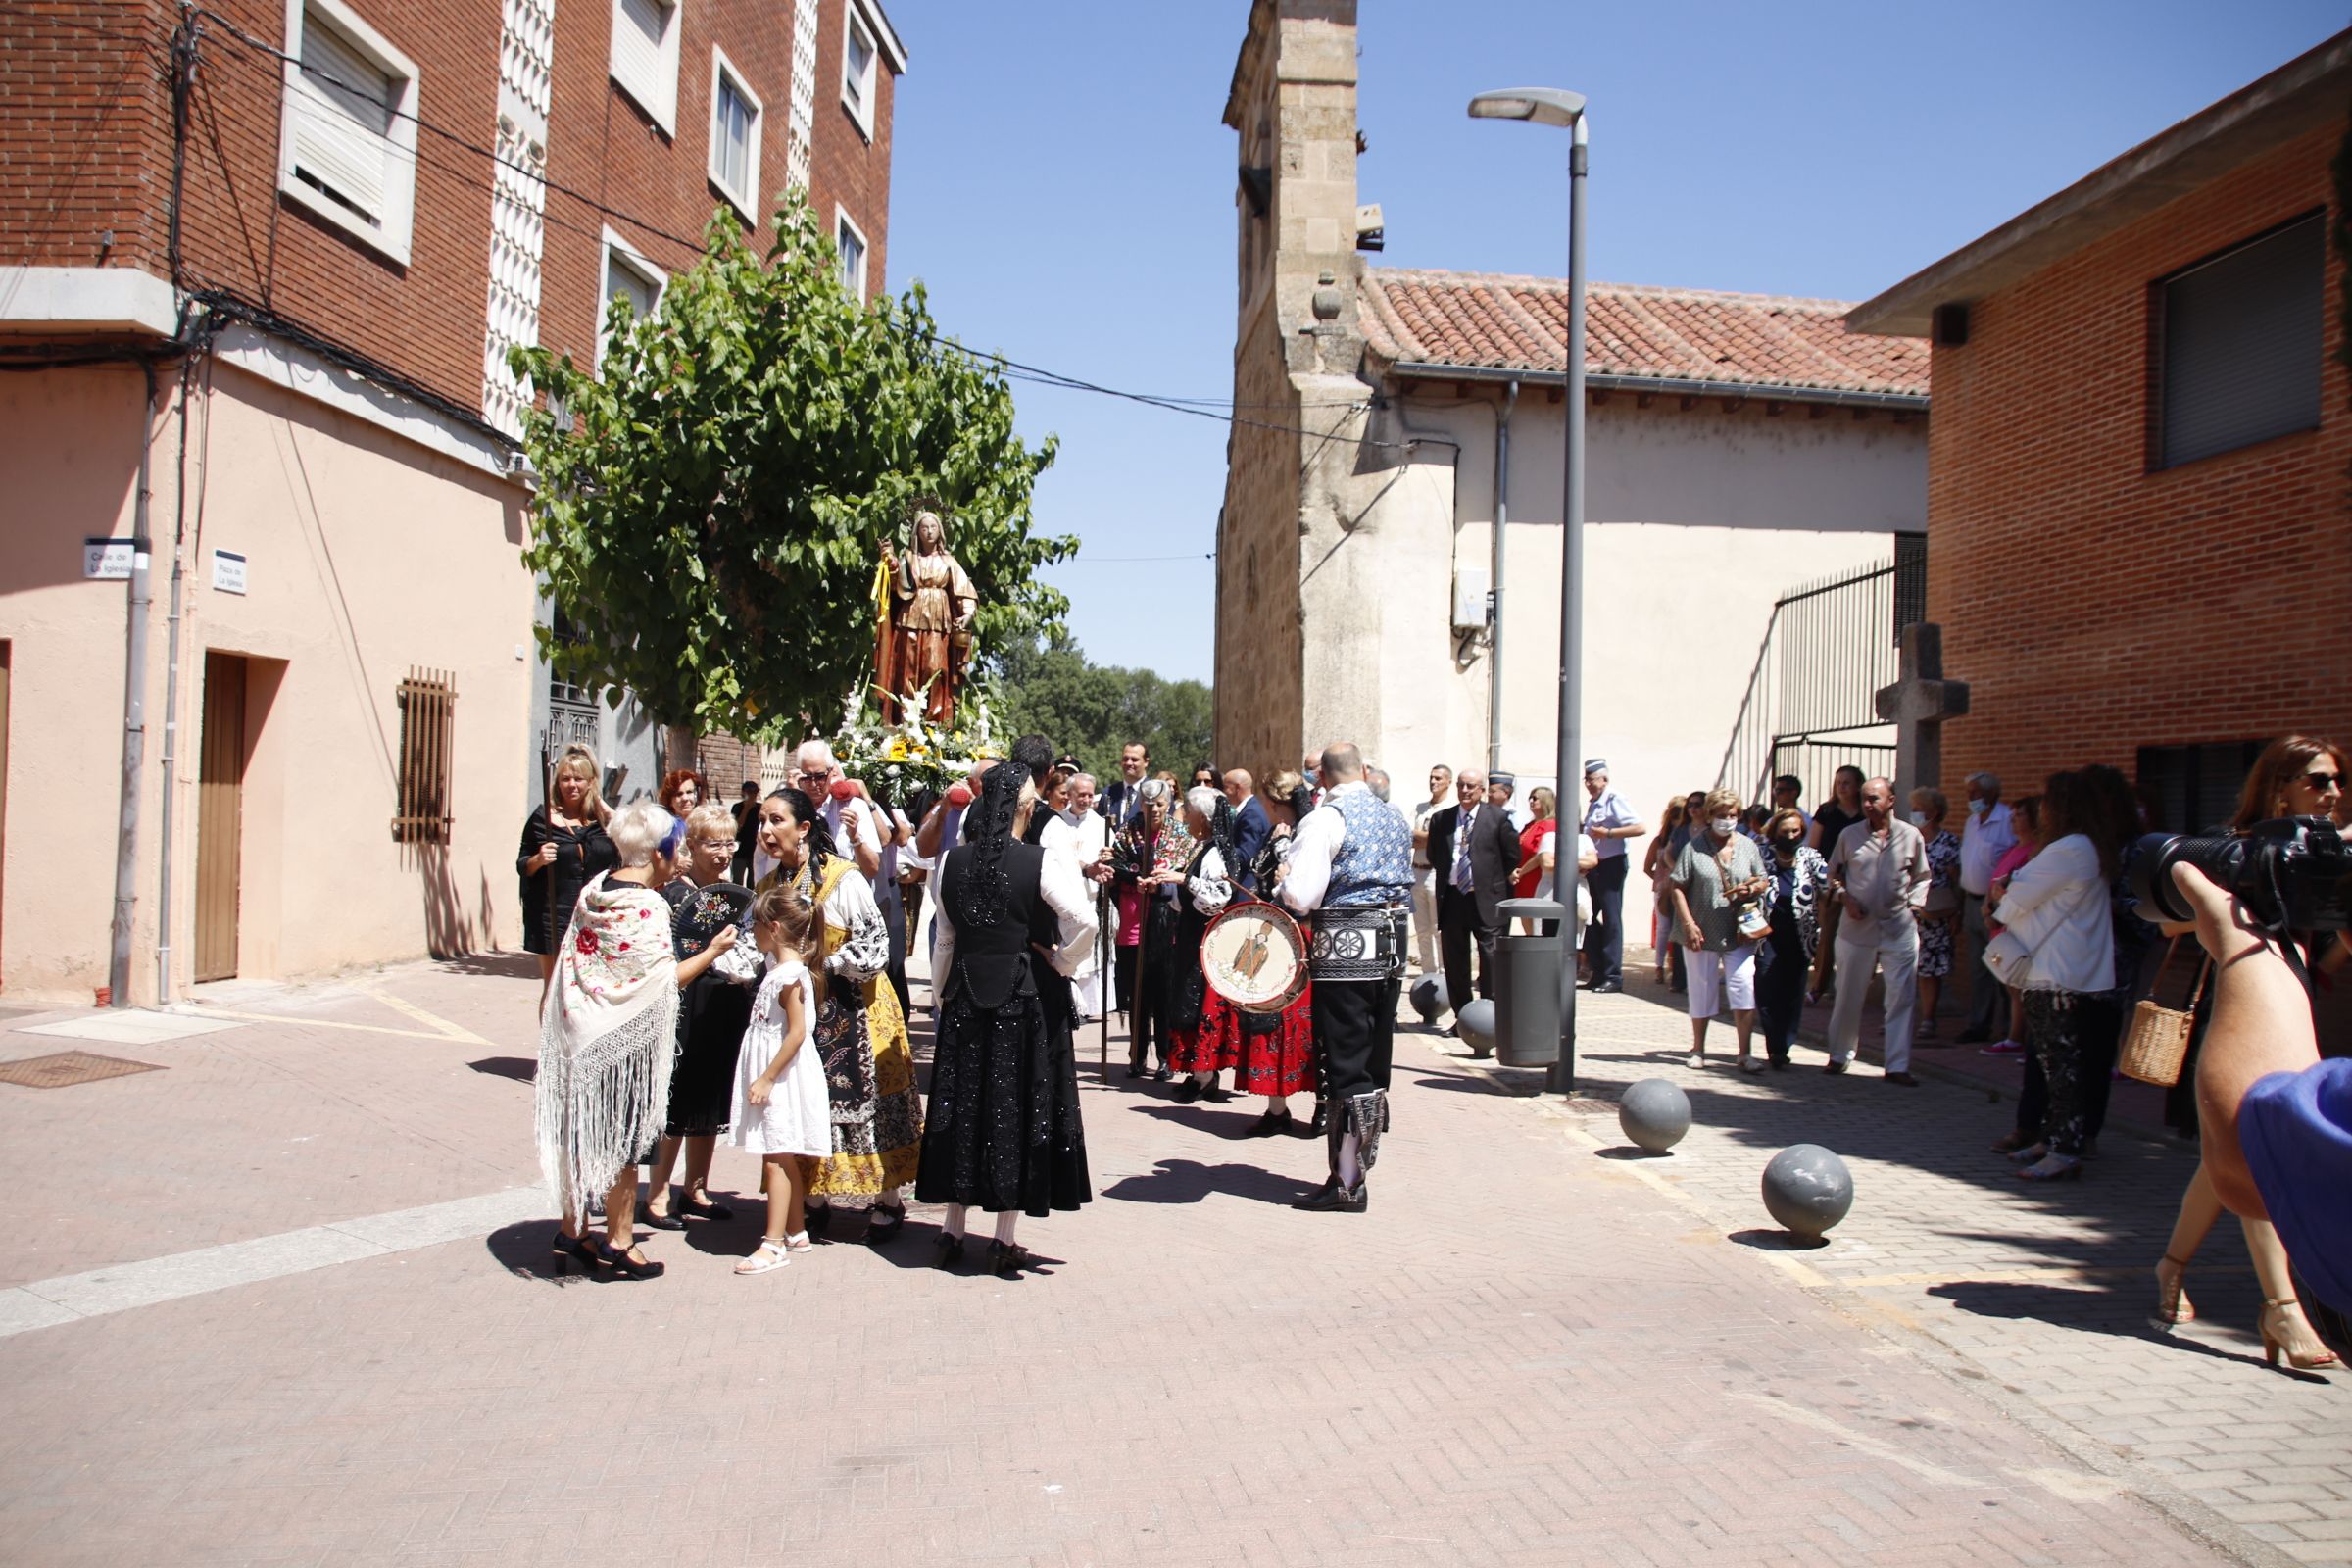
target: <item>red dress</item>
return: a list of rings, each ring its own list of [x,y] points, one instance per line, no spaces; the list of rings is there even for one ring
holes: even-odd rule
[[[1532,823],[1522,831],[1519,841],[1521,864],[1536,858],[1543,836],[1557,829],[1556,819],[1543,819]],[[1516,880],[1513,891],[1516,897],[1524,898],[1533,897],[1542,877],[1541,867],[1530,869]]]
[[[1244,1031],[1244,1014],[1212,990],[1205,997],[1198,1029],[1174,1032],[1170,1066],[1179,1073],[1236,1070],[1235,1090],[1246,1094],[1281,1096],[1313,1090],[1315,1078],[1310,983],[1282,1013],[1275,1029],[1261,1034]]]

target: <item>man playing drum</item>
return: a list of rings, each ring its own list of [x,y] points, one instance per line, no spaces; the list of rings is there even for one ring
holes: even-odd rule
[[[1359,748],[1343,741],[1323,750],[1317,775],[1325,791],[1322,802],[1298,826],[1279,896],[1290,908],[1312,919],[1310,961],[1313,1023],[1331,1110],[1327,1135],[1328,1178],[1321,1188],[1293,1206],[1309,1211],[1362,1213],[1368,1204],[1367,1178],[1386,1128],[1395,1022],[1405,959],[1405,937],[1412,883],[1410,824],[1396,808],[1378,799],[1366,783]]]

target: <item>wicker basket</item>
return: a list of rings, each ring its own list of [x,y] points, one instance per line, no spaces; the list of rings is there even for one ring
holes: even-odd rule
[[[2185,1008],[2176,1009],[2162,1004],[2153,995],[2137,1001],[2120,1051],[2119,1067],[2124,1076],[2159,1087],[2174,1087],[2180,1079],[2194,1027],[2194,1017],[2211,969],[2200,954],[2198,979]],[[2164,972],[2181,939],[2175,937],[2160,967],[2152,991],[2161,990]]]

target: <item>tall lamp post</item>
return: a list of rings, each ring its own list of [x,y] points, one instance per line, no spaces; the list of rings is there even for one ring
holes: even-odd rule
[[[1574,835],[1566,826],[1573,778],[1580,782],[1581,593],[1583,565],[1585,437],[1585,195],[1588,160],[1587,99],[1563,88],[1517,88],[1480,93],[1468,103],[1470,118],[1530,122],[1570,129],[1569,281],[1565,360],[1566,437],[1564,466],[1559,674],[1555,790],[1560,800],[1556,893],[1565,907],[1561,922],[1561,1031],[1558,1055],[1547,1071],[1547,1091],[1565,1094],[1574,1089],[1576,1025],[1575,906],[1580,880]]]

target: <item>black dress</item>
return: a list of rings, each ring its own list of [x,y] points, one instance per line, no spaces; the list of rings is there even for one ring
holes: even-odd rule
[[[714,1136],[728,1129],[731,1118],[738,1054],[755,1000],[755,988],[724,977],[713,965],[688,984],[680,998],[676,1056],[672,1072],[664,1137],[677,1138]],[[719,931],[730,925],[738,926],[740,944],[752,943],[747,912],[753,897],[749,890],[733,883],[716,883],[701,888],[682,878],[662,889],[672,908],[674,953],[680,962],[701,954]]]
[[[1017,1209],[1033,1216],[1076,1208],[1092,1199],[1072,1054],[1066,1032],[1054,1029],[1045,993],[1051,967],[1031,944],[1052,950],[1058,940],[1057,922],[1041,890],[1044,852],[1033,845],[1006,844],[1003,863],[1009,894],[1001,917],[985,923],[969,918],[971,901],[965,895],[973,858],[970,847],[957,847],[943,862],[939,893],[955,927],[954,964],[943,985],[915,1196],[918,1201],[963,1204],[998,1212]]]
[[[552,956],[568,927],[581,891],[598,874],[619,868],[618,854],[602,825],[592,821],[578,827],[559,827],[553,823],[546,806],[535,808],[524,825],[516,861],[523,915],[523,944],[526,952]],[[532,871],[528,864],[543,844],[556,843],[559,853],[552,866]]]

